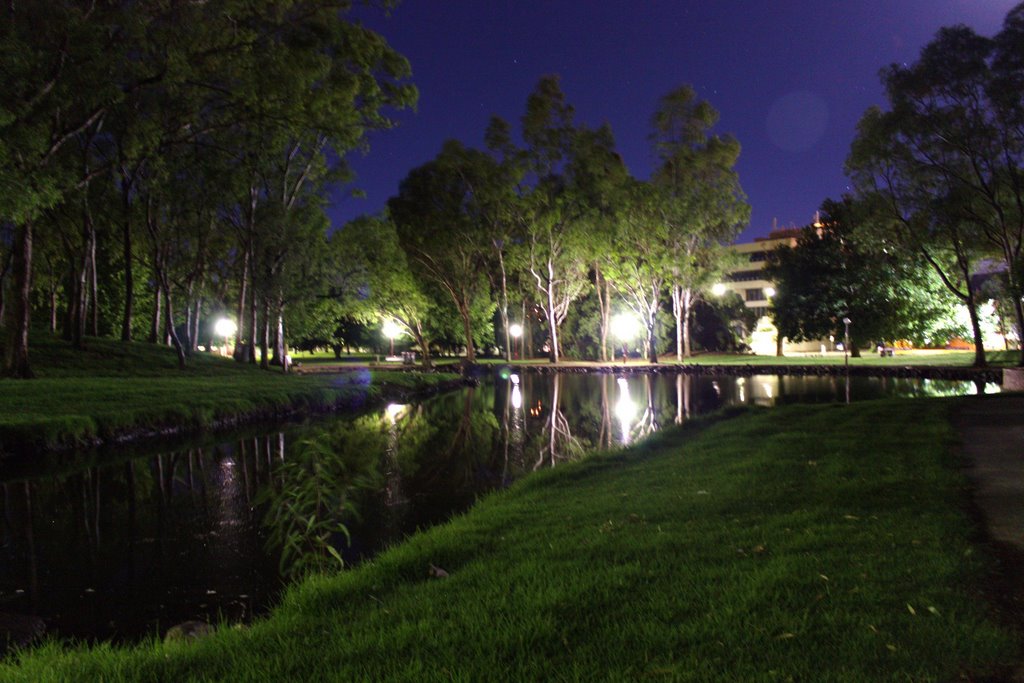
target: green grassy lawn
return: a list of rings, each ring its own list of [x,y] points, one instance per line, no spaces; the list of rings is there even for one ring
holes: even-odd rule
[[[864,351],[862,357],[847,359],[851,366],[870,367],[897,367],[910,366],[933,367],[970,367],[974,361],[974,353],[970,351],[928,350],[897,350],[894,357],[881,357],[876,353]],[[742,354],[699,353],[683,361],[684,364],[738,366],[777,365],[814,365],[844,365],[844,355],[840,352],[831,352],[823,356],[816,354],[783,356]],[[333,354],[315,354],[302,359],[302,363],[331,364],[343,364],[355,362],[374,363],[374,357],[365,355],[346,357],[341,361],[334,359]],[[987,362],[994,367],[1015,367],[1021,355],[1018,351],[993,351],[986,354]],[[595,361],[564,359],[558,365],[581,367],[609,364]],[[512,360],[511,365],[524,365],[549,364],[545,356]],[[494,365],[507,364],[502,358],[477,358],[477,363]],[[436,366],[442,367],[447,364],[456,363],[458,359],[442,357],[433,359]],[[667,354],[660,357],[661,364],[673,365],[677,363],[674,354]],[[647,359],[631,358],[628,365],[648,365]],[[401,365],[398,361],[386,362],[381,359],[380,365]],[[612,364],[622,365],[621,355]]]
[[[252,680],[432,680],[947,681],[1004,675],[1018,655],[1015,634],[995,622],[980,590],[991,568],[987,557],[970,542],[976,531],[965,509],[965,482],[957,467],[954,438],[947,417],[952,401],[920,400],[780,408],[667,431],[634,448],[533,475],[447,524],[417,535],[366,565],[336,575],[311,578],[292,589],[271,616],[246,628],[221,627],[213,636],[190,643],[147,642],[133,647],[44,645],[0,664],[0,679],[29,681]],[[430,564],[447,570],[448,578],[429,578]]]
[[[455,377],[450,375],[425,375],[380,371],[316,377],[261,370],[210,354],[199,353],[180,371],[175,354],[168,347],[88,338],[85,351],[71,349],[67,342],[45,335],[34,336],[31,359],[37,378],[31,381],[0,379],[0,452],[5,444],[43,448],[108,438],[134,430],[156,430],[171,426],[199,430],[223,419],[255,414],[269,416],[289,410],[320,410],[340,403],[357,405],[380,398],[386,391],[424,389]]]

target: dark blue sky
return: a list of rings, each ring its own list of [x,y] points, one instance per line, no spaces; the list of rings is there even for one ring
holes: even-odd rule
[[[884,104],[877,74],[885,64],[912,61],[939,27],[964,22],[987,36],[996,32],[1015,0],[632,0],[403,0],[388,19],[379,13],[364,15],[364,23],[384,35],[391,45],[410,60],[420,95],[417,111],[399,114],[400,127],[371,135],[369,155],[353,157],[352,164],[366,199],[342,198],[329,211],[336,226],[360,214],[378,212],[409,170],[433,158],[448,137],[479,147],[490,115],[498,114],[517,126],[528,95],[542,74],[557,74],[579,120],[592,125],[610,122],[623,157],[634,176],[645,179],[650,174],[649,120],[660,96],[683,83],[689,83],[722,114],[717,131],[734,134],[744,148],[737,169],[752,207],[751,224],[742,239],[766,234],[776,217],[780,226],[808,224],[823,198],[840,196],[848,187],[842,168],[859,117],[870,104]]]

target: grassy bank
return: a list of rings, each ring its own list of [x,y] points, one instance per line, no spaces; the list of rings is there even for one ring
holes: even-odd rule
[[[876,353],[865,350],[860,358],[848,357],[848,363],[854,367],[971,367],[974,361],[974,353],[970,351],[944,350],[897,350],[894,357],[881,357]],[[685,360],[684,364],[737,366],[758,365],[788,365],[801,366],[844,365],[843,352],[829,352],[824,355],[816,354],[795,354],[786,356],[712,353],[699,353]],[[371,355],[347,355],[338,360],[329,352],[297,354],[303,365],[315,367],[359,364],[400,365],[400,361],[387,361]],[[1017,351],[991,351],[986,354],[987,361],[991,367],[1016,367],[1021,354]],[[594,361],[578,361],[564,358],[559,364],[570,366],[607,365]],[[512,361],[512,365],[531,364],[547,364],[547,358],[538,356],[530,359]],[[671,365],[677,364],[674,354],[666,354],[660,357],[660,363]],[[484,364],[504,364],[505,360],[498,358],[478,358],[478,362]],[[455,363],[456,359],[439,357],[432,360],[439,366]],[[636,357],[629,360],[629,365],[648,365],[647,359]],[[617,355],[614,365],[621,365],[621,356]]]
[[[356,570],[307,581],[291,591],[271,617],[246,629],[225,628],[197,643],[148,643],[132,648],[65,649],[49,644],[0,667],[0,679],[29,681],[76,680],[507,680],[854,681],[957,680],[996,672],[1017,655],[1013,634],[995,624],[979,591],[987,570],[985,558],[969,543],[973,533],[946,415],[952,403],[942,401],[884,402],[840,406],[788,407],[662,434],[636,448],[535,475],[483,501],[467,515],[422,534]],[[430,564],[447,570],[448,578],[429,578]]]
[[[294,410],[323,410],[338,404],[356,406],[379,399],[388,392],[424,390],[453,379],[454,375],[425,375],[379,371],[317,377],[264,371],[209,354],[198,354],[180,371],[173,350],[144,343],[127,343],[88,338],[85,350],[74,350],[64,341],[39,334],[31,352],[36,379],[30,381],[0,380],[0,448],[47,448],[172,428],[201,429],[242,416],[271,416]]]

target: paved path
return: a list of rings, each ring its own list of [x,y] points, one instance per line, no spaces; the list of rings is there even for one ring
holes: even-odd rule
[[[961,435],[965,453],[970,461],[967,473],[975,488],[975,501],[984,516],[992,539],[998,542],[1009,544],[1019,551],[1024,552],[1024,394],[991,396],[963,402],[961,411],[954,417],[954,423]]]

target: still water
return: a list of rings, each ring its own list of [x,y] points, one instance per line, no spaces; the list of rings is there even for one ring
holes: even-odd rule
[[[0,473],[0,613],[42,617],[48,632],[74,638],[131,640],[189,619],[244,621],[267,610],[290,579],[310,570],[348,567],[409,535],[468,508],[480,496],[530,472],[580,458],[591,450],[630,444],[662,428],[729,405],[829,402],[895,396],[959,395],[978,391],[972,383],[902,379],[852,378],[848,388],[843,378],[775,376],[730,377],[575,375],[505,375],[482,385],[411,403],[395,404],[358,416],[343,416],[196,441],[165,451],[76,454],[43,470]]]

